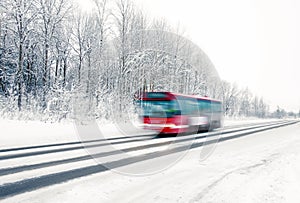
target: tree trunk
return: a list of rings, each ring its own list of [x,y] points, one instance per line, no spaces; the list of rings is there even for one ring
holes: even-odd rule
[[[18,108],[20,112],[22,108],[22,83],[23,61],[23,46],[21,42],[19,44],[19,52],[18,67],[17,80],[18,96],[18,100],[17,98],[18,104]]]

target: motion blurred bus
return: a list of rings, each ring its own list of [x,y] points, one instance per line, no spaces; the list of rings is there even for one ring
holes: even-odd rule
[[[189,132],[194,132],[209,131],[222,126],[222,102],[218,100],[205,97],[190,95],[177,94],[169,92],[144,92],[137,98],[136,103],[139,110],[139,115],[145,129],[158,131],[162,134],[175,134]]]

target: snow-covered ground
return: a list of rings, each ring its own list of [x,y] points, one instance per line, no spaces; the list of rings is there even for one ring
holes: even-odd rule
[[[180,160],[175,162],[172,166],[151,175],[135,176],[121,174],[115,171],[107,171],[71,180],[70,181],[14,196],[3,200],[3,202],[286,202],[300,202],[300,124],[298,124],[258,133],[229,141],[218,143],[210,155],[204,160],[199,157],[204,147],[192,149]],[[0,149],[6,149],[12,147],[28,146],[53,143],[68,142],[80,140],[72,123],[52,124],[35,122],[7,121],[1,120],[0,125],[1,132],[0,141]],[[16,176],[5,175],[1,178],[0,185],[21,177],[29,178],[33,175],[31,171],[25,171]],[[258,120],[245,121],[245,119],[233,119],[225,121],[225,125],[238,125],[250,122],[254,123],[263,122]],[[23,163],[6,160],[0,162],[0,168],[16,166]],[[118,130],[110,125],[102,128],[103,132],[118,136]],[[94,160],[87,160],[83,162],[73,163],[70,167],[77,168],[83,165],[95,165]],[[142,161],[149,165],[164,161],[173,155],[169,155],[153,160]],[[52,167],[45,169],[39,169],[40,175],[54,172]],[[55,154],[48,154],[46,160],[54,160],[61,155]],[[38,156],[33,158],[26,158],[28,163],[33,163],[38,160]],[[76,156],[71,152],[61,152],[67,157]],[[85,155],[85,150],[79,150],[76,155]],[[121,167],[128,170],[135,164]],[[54,170],[65,170],[65,166],[63,165]],[[10,164],[8,166],[2,164]]]
[[[248,124],[252,124],[264,122],[276,121],[278,119],[260,119],[253,117],[226,117],[225,116],[223,125],[226,126],[239,125]]]
[[[56,143],[72,142],[80,141],[83,139],[78,134],[75,122],[71,121],[67,121],[60,123],[48,123],[37,121],[2,120],[0,118],[0,148],[21,147],[25,146],[40,145]],[[137,126],[135,129],[128,129],[124,133],[122,125],[111,124],[98,122],[99,129],[105,138],[125,136],[124,134],[132,135],[147,134],[153,134],[153,132],[143,130]]]
[[[80,141],[81,137],[78,135],[77,130],[75,125],[73,121],[58,123],[48,123],[37,121],[28,121],[10,120],[6,120],[0,119],[0,148],[5,148],[25,146],[39,145],[57,143]],[[138,125],[135,125],[136,129],[127,129],[126,132],[123,132],[123,128],[117,125],[98,122],[99,129],[105,138],[123,136],[127,133],[131,135],[150,134],[154,132],[152,132],[143,130],[138,128]],[[274,121],[274,119],[236,118],[226,118],[224,121],[224,126],[229,126],[263,122]]]
[[[22,146],[27,146],[43,144],[63,142],[74,141],[78,140],[75,131],[73,124],[69,122],[63,123],[48,123],[36,121],[27,121],[5,120],[0,120],[0,148],[4,148]]]

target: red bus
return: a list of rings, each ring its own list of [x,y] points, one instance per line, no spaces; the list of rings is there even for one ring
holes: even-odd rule
[[[221,101],[205,97],[190,95],[177,94],[169,92],[144,92],[137,100],[137,104],[140,110],[139,113],[145,129],[155,130],[165,134],[174,134],[188,132],[208,131],[222,126],[222,103]]]

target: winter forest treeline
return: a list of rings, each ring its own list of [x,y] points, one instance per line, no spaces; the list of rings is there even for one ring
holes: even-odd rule
[[[87,12],[83,12],[70,0],[1,0],[0,5],[0,110],[2,117],[26,119],[60,120],[66,118],[72,118],[78,114],[86,113],[93,117],[109,119],[113,116],[120,117],[116,112],[128,111],[134,95],[142,91],[153,91],[158,90],[171,91],[189,94],[199,94],[223,100],[224,115],[232,116],[250,116],[265,117],[270,116],[269,108],[264,99],[254,95],[247,89],[242,89],[233,84],[218,79],[216,72],[206,55],[189,41],[182,37],[181,28],[173,28],[163,19],[150,19],[129,0],[94,0],[94,10]]]

